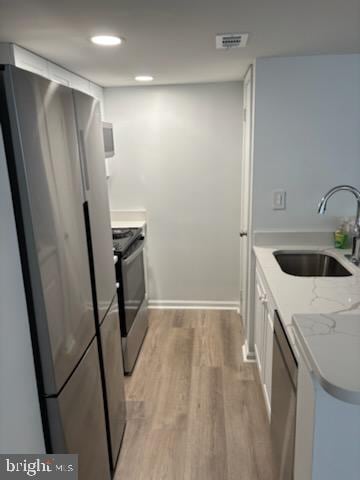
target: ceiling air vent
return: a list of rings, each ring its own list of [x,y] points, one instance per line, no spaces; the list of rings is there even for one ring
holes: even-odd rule
[[[216,48],[219,49],[228,49],[245,47],[247,43],[248,38],[248,34],[232,33],[234,34],[220,34],[216,35]]]

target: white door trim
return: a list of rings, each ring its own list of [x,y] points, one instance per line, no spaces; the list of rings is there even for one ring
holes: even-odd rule
[[[246,117],[244,118],[243,139],[242,178],[242,210],[241,229],[247,232],[244,249],[241,252],[241,264],[240,268],[241,288],[241,310],[245,332],[245,342],[243,350],[244,356],[247,360],[253,360],[255,357],[254,348],[253,307],[252,309],[253,297],[254,270],[255,268],[252,252],[253,241],[252,236],[252,215],[253,181],[253,165],[254,143],[253,135],[254,127],[254,116],[255,96],[254,87],[255,73],[253,65],[251,64],[244,77],[244,109],[246,109]]]

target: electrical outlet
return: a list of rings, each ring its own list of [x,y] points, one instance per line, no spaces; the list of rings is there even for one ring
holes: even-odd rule
[[[286,208],[286,192],[283,190],[274,190],[273,193],[272,206],[273,210],[285,210]]]

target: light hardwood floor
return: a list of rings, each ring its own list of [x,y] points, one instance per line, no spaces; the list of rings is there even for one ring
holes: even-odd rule
[[[255,364],[242,363],[241,348],[243,341],[240,318],[235,312],[223,311],[173,310],[151,310],[150,315],[150,327],[133,375],[127,378],[125,383],[128,413],[128,421],[116,473],[115,480],[275,480],[272,475],[269,427]]]

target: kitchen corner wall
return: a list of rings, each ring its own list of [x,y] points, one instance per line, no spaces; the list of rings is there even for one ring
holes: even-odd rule
[[[338,224],[339,216],[355,215],[355,199],[347,193],[340,193],[329,201],[326,216],[317,215],[317,205],[322,195],[333,186],[344,183],[360,187],[360,55],[320,55],[314,56],[283,58],[261,58],[256,61],[255,105],[253,225],[255,230],[278,229],[289,230],[333,230]],[[287,210],[272,210],[272,191],[280,188],[287,192]]]
[[[147,209],[148,218],[149,298],[153,303],[176,304],[232,305],[239,303],[239,251],[240,177],[242,142],[242,82],[230,82],[228,83],[112,88],[105,88],[105,120],[114,123],[116,157],[111,162],[111,177],[109,181],[111,210]]]

